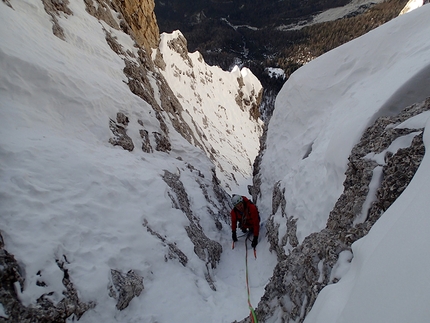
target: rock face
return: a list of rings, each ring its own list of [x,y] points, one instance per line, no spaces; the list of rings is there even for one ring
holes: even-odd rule
[[[132,1],[119,1],[107,3],[102,0],[98,1],[86,0],[86,11],[112,28],[124,31],[134,37],[136,50],[125,49],[116,38],[113,31],[103,28],[108,46],[123,60],[125,66],[123,70],[130,91],[150,105],[151,117],[158,124],[155,130],[150,120],[135,117],[125,111],[118,111],[116,117],[111,116],[109,126],[113,136],[108,142],[132,152],[137,146],[147,153],[159,151],[168,153],[173,149],[169,132],[171,127],[187,141],[205,153],[229,181],[238,184],[233,172],[241,172],[245,178],[251,174],[252,162],[258,151],[258,139],[261,133],[262,122],[259,118],[259,108],[262,98],[262,87],[257,78],[249,71],[226,72],[217,67],[209,67],[199,53],[188,53],[187,41],[181,33],[177,32],[160,39],[159,32],[153,12],[148,12],[154,8],[153,1],[143,1],[139,4]],[[241,128],[235,126],[236,122],[231,117],[231,108],[238,118],[233,109],[240,109],[245,119]],[[249,131],[242,133],[241,129],[251,129],[251,143],[255,139],[256,145],[242,146],[242,137],[250,135]],[[127,133],[128,127],[139,127],[140,138],[133,138]],[[244,165],[235,163],[236,158],[231,158],[227,161],[221,160],[233,154],[241,154]],[[219,98],[214,95],[218,90],[229,94]],[[138,24],[141,20],[145,20],[138,32],[134,26]],[[127,124],[118,121],[118,117],[127,118]],[[207,112],[214,111],[215,115],[213,119]],[[219,120],[219,124],[213,124],[213,120]],[[226,147],[234,152],[225,152]],[[116,12],[116,20],[113,16],[112,12]],[[141,40],[138,33],[144,36]]]
[[[137,44],[148,49],[157,47],[159,40],[159,30],[154,12],[155,5],[154,0],[146,0],[142,1],[134,0],[115,0],[114,3],[125,19],[125,20],[131,29]]]
[[[126,308],[134,297],[138,297],[144,289],[143,282],[143,278],[137,274],[132,270],[130,270],[125,274],[117,270],[111,270],[112,285],[109,287],[110,291],[110,296],[116,299],[117,301],[116,307],[118,310],[122,310]]]
[[[217,166],[216,170],[236,186],[237,181],[233,173],[240,173],[245,177],[250,177],[252,170],[252,162],[259,149],[258,140],[262,131],[262,122],[259,118],[259,107],[262,97],[262,86],[249,70],[226,72],[217,67],[209,67],[198,53],[189,53],[186,40],[180,32],[176,32],[171,35],[163,35],[160,47],[152,52],[140,47],[133,53],[125,49],[109,31],[104,30],[108,46],[124,61],[125,67],[123,72],[127,79],[128,86],[131,92],[149,104],[153,121],[136,118],[120,110],[115,118],[111,117],[109,127],[113,135],[109,142],[130,151],[137,147],[148,154],[156,151],[169,152],[173,149],[169,131],[170,126],[187,141],[204,152],[211,161]],[[131,138],[127,132],[128,124],[139,127],[140,138]],[[236,118],[243,118],[241,127],[236,126]],[[245,136],[250,137],[246,146],[242,143]],[[127,124],[118,120],[118,115],[122,119],[128,118]],[[216,92],[225,92],[224,96],[216,96]],[[239,160],[232,156],[240,154],[243,158]],[[156,130],[150,122],[158,123]],[[230,183],[223,183],[229,188]],[[92,8],[89,12],[96,12]],[[96,15],[99,19],[103,16]]]
[[[69,15],[73,14],[71,10],[68,8],[69,2],[68,0],[63,1],[59,1],[43,0],[42,3],[43,1],[44,8],[47,14],[51,16],[51,21],[53,24],[52,30],[54,35],[63,40],[64,40],[64,31],[60,25],[59,24],[57,17],[58,16],[62,13],[68,15]]]
[[[123,113],[118,113],[117,116],[116,121],[110,119],[110,129],[115,137],[108,140],[112,145],[116,146],[117,145],[122,147],[126,150],[131,151],[135,148],[131,138],[127,135],[126,130],[129,120]]]
[[[159,38],[159,30],[154,11],[155,5],[154,0],[136,1],[138,0],[116,0],[112,2],[101,0],[84,0],[87,12],[99,19],[104,21],[111,27],[117,29],[121,29],[132,36],[138,45],[149,50],[158,46]],[[57,17],[61,14],[73,15],[73,12],[68,8],[69,1],[42,0],[45,10],[51,17],[53,34],[65,41],[64,31],[58,21]],[[118,17],[121,21],[119,26],[111,12],[112,9],[118,12]]]
[[[47,322],[66,322],[67,319],[72,317],[78,319],[87,311],[96,305],[92,303],[85,303],[79,300],[78,292],[73,285],[72,280],[68,273],[67,266],[67,259],[57,259],[56,262],[58,266],[64,274],[62,281],[65,288],[62,299],[55,305],[50,298],[50,286],[44,282],[41,273],[39,273],[40,279],[37,283],[37,285],[46,289],[46,293],[41,296],[37,301],[37,305],[27,307],[21,304],[16,291],[15,287],[20,285],[21,293],[24,287],[25,276],[16,259],[4,249],[3,237],[0,234],[0,302],[3,306],[4,312],[8,314],[8,320],[1,318],[2,322],[38,323]]]
[[[285,322],[303,322],[323,287],[337,282],[338,278],[332,275],[333,269],[340,257],[352,260],[351,244],[366,235],[373,225],[400,195],[412,179],[424,156],[424,146],[422,137],[423,129],[409,129],[396,126],[408,119],[430,109],[430,97],[426,101],[410,106],[396,116],[379,118],[365,132],[360,141],[352,150],[344,183],[344,191],[330,213],[326,228],[305,238],[301,244],[297,245],[297,240],[294,236],[295,224],[294,219],[288,219],[287,224],[288,230],[284,237],[278,237],[278,229],[274,224],[272,215],[267,224],[268,236],[272,248],[277,254],[279,262],[260,302],[256,311],[259,322],[272,321],[275,317]],[[362,213],[363,207],[369,192],[369,184],[377,173],[381,174],[379,187],[375,193],[376,197]],[[273,215],[281,207],[282,213],[285,217],[283,193],[276,184],[273,191]],[[411,136],[411,146],[392,152],[388,148],[392,142],[401,136]],[[379,162],[368,156],[384,152],[384,163]],[[288,243],[295,246],[287,256],[283,247]],[[249,322],[248,318],[241,322]]]
[[[213,290],[216,290],[213,280],[210,274],[210,270],[215,268],[220,260],[222,251],[222,246],[217,242],[209,239],[204,233],[199,223],[199,219],[194,215],[190,207],[189,199],[184,186],[178,175],[165,171],[163,178],[172,191],[169,195],[175,208],[180,209],[187,217],[190,223],[187,227],[185,227],[188,236],[194,245],[194,252],[205,263],[207,271],[206,275],[206,279]]]
[[[226,187],[237,184],[241,176],[248,178],[252,173],[252,162],[257,154],[259,146],[259,138],[262,132],[263,123],[259,118],[258,108],[261,101],[262,87],[257,78],[247,69],[234,68],[231,72],[226,72],[215,66],[207,66],[199,52],[189,53],[187,47],[187,41],[179,30],[169,34],[162,34],[160,44],[160,50],[153,54],[155,64],[159,73],[164,76],[182,106],[180,113],[184,119],[193,118],[189,126],[193,131],[191,139],[197,147],[201,148],[216,166],[216,171]],[[239,127],[236,120],[241,120]],[[245,146],[243,137],[247,138]],[[242,156],[238,160],[236,156]]]

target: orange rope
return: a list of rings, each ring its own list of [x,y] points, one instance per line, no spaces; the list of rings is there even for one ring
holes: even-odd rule
[[[248,306],[249,304],[251,322],[254,323],[258,323],[257,318],[250,300],[250,294],[248,276],[248,260],[247,243],[248,237],[246,240],[245,238],[246,256],[246,280],[248,299]],[[256,250],[254,247],[254,255],[256,259]]]

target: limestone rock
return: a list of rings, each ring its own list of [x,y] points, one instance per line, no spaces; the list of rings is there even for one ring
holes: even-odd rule
[[[169,259],[178,259],[180,263],[185,267],[188,261],[188,257],[173,243],[168,241],[168,239],[164,237],[150,227],[147,220],[145,218],[143,225],[146,227],[148,232],[149,232],[163,242],[164,245],[168,247],[168,254],[166,257],[166,262],[168,258]]]
[[[114,2],[122,14],[125,20],[130,27],[133,35],[138,45],[145,47],[146,49],[155,48],[158,46],[159,38],[159,30],[154,11],[155,4],[153,0],[137,1],[139,0],[114,0]]]
[[[86,6],[86,11],[90,14],[96,18],[105,22],[111,27],[118,30],[120,29],[120,27],[117,22],[112,15],[111,11],[110,2],[106,2],[102,0],[84,0],[84,2]]]
[[[140,295],[144,288],[143,282],[143,278],[137,274],[132,270],[130,270],[125,274],[117,270],[111,269],[112,284],[109,288],[110,292],[109,295],[117,300],[116,308],[120,311],[125,309],[129,304],[132,299]]]
[[[169,195],[175,208],[180,209],[187,217],[190,223],[185,229],[190,239],[194,245],[194,252],[201,260],[205,262],[207,270],[206,279],[213,290],[216,290],[210,274],[210,270],[216,267],[221,258],[222,246],[217,242],[210,239],[205,235],[197,217],[193,213],[190,204],[189,199],[183,184],[180,180],[180,176],[172,173],[166,170],[164,174],[163,178],[167,185],[172,189],[172,193],[169,192]]]
[[[42,0],[46,13],[51,16],[51,20],[53,24],[52,30],[54,35],[63,40],[65,39],[64,31],[62,27],[61,27],[57,18],[61,13],[69,15],[73,14],[71,10],[68,8],[69,2],[68,0],[61,1],[57,0]]]
[[[135,148],[132,140],[127,134],[127,126],[129,122],[129,118],[122,113],[117,113],[116,122],[110,118],[109,127],[115,137],[109,139],[109,143],[115,146],[118,145],[122,147],[126,150],[131,151]]]
[[[149,135],[148,131],[143,129],[142,128],[139,132],[142,139],[142,151],[146,152],[147,153],[152,153],[153,151],[153,149],[150,142]],[[143,123],[142,124],[143,126]]]
[[[56,304],[48,297],[50,296],[49,287],[42,281],[38,281],[37,284],[46,288],[48,291],[36,300],[36,304],[28,307],[21,304],[16,291],[17,285],[23,292],[24,286],[25,276],[14,256],[5,250],[2,236],[0,235],[0,303],[3,305],[4,311],[8,318],[6,321],[0,319],[3,322],[37,323],[52,322],[64,322],[73,317],[79,319],[88,310],[96,306],[94,303],[84,303],[80,301],[77,290],[75,289],[70,276],[66,267],[67,262],[57,259],[56,262],[58,266],[64,274],[62,281],[65,288],[62,299]]]

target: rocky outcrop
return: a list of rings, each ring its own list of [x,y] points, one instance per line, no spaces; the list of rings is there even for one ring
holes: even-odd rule
[[[51,0],[42,0],[46,13],[51,17],[51,21],[53,24],[52,30],[54,35],[63,40],[65,39],[64,31],[62,27],[61,27],[57,18],[60,14],[73,15],[72,11],[68,8],[69,2],[68,0],[61,1]]]
[[[155,4],[153,0],[138,1],[136,0],[114,0],[116,7],[121,13],[132,32],[131,34],[135,39],[138,45],[144,47],[148,50],[151,48],[155,48],[158,46],[159,38],[159,30],[154,11]]]
[[[84,2],[86,6],[86,11],[93,16],[101,21],[105,22],[111,27],[118,30],[120,29],[120,27],[117,22],[117,21],[112,15],[111,7],[111,3],[102,1],[84,0]],[[120,20],[122,26],[124,20]]]
[[[100,20],[105,22],[111,27],[115,29],[120,29],[134,38],[137,44],[149,51],[152,48],[157,48],[159,41],[159,30],[154,11],[155,4],[153,0],[137,1],[139,0],[116,0],[112,2],[101,0],[84,0],[87,12]],[[64,31],[57,18],[61,14],[72,15],[73,13],[68,7],[70,1],[42,0],[46,13],[51,16],[51,20],[53,24],[53,34],[61,39],[65,40]],[[118,12],[118,15],[115,19],[112,15],[112,10]],[[6,2],[10,7],[11,5],[7,0]]]
[[[179,54],[182,59],[188,66],[192,68],[194,66],[193,65],[192,61],[188,55],[187,41],[184,36],[181,33],[178,37],[168,42],[168,44],[169,48]],[[196,76],[192,75],[193,79],[194,78]]]
[[[161,242],[162,240],[163,245],[168,247],[168,252],[165,256],[166,261],[169,259],[178,259],[179,262],[185,267],[188,262],[188,257],[173,243],[168,241],[168,239],[164,237],[160,234],[151,228],[146,218],[144,221],[143,226],[146,227],[147,231],[151,233],[152,235],[157,237]]]
[[[117,113],[116,122],[110,118],[109,127],[115,137],[109,139],[109,143],[115,146],[120,146],[126,150],[131,151],[135,148],[132,140],[127,134],[127,126],[130,120],[122,113]]]
[[[222,250],[222,246],[217,242],[210,239],[205,235],[198,218],[193,213],[191,208],[189,199],[184,186],[180,180],[180,176],[167,171],[165,171],[163,179],[170,188],[173,191],[168,193],[172,201],[173,207],[174,207],[180,210],[185,214],[189,221],[189,225],[185,227],[188,236],[194,245],[194,253],[205,263],[207,271],[205,275],[206,279],[213,290],[216,290],[210,271],[215,268],[220,260]]]
[[[333,275],[333,269],[340,257],[352,259],[351,247],[352,243],[365,236],[380,217],[400,195],[411,181],[424,156],[424,146],[422,136],[423,129],[410,129],[396,126],[408,119],[430,109],[430,98],[423,102],[410,106],[396,116],[378,118],[364,133],[360,141],[352,150],[344,183],[344,191],[331,212],[325,229],[309,236],[300,244],[294,247],[294,219],[281,212],[288,220],[286,225],[290,227],[284,237],[278,237],[278,230],[274,224],[272,215],[267,224],[269,242],[271,243],[271,249],[276,251],[279,262],[274,270],[274,273],[256,310],[259,322],[269,321],[275,317],[283,322],[303,322],[323,287],[337,282],[339,278]],[[408,135],[412,137],[410,146],[392,152],[389,148],[395,139]],[[283,193],[277,185],[273,192],[273,215],[283,204]],[[379,184],[373,201],[368,201],[370,183],[379,172],[381,177],[376,179]],[[287,256],[284,251],[283,247],[288,240],[293,248]],[[383,162],[371,157],[377,154],[383,154]],[[250,322],[248,318],[241,322]]]
[[[36,304],[26,307],[19,301],[17,287],[22,292],[24,288],[25,275],[14,256],[5,250],[2,236],[0,234],[0,301],[7,317],[0,318],[1,322],[39,323],[50,322],[65,322],[72,317],[78,320],[86,311],[94,307],[95,303],[85,303],[80,301],[77,290],[75,289],[71,278],[67,269],[67,261],[65,256],[63,260],[57,259],[56,261],[57,265],[63,273],[63,277],[62,282],[65,288],[62,299],[58,303],[54,303],[49,297],[51,293],[49,285],[43,281],[42,273],[37,273],[40,277],[36,284],[46,289],[46,292],[36,300]]]
[[[120,311],[125,309],[133,298],[140,296],[140,295],[144,288],[143,282],[143,278],[137,274],[132,270],[130,270],[125,274],[117,270],[111,269],[111,275],[112,283],[109,287],[109,295],[117,300],[116,308]]]

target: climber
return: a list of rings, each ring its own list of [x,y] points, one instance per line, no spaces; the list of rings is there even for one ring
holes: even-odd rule
[[[258,210],[255,204],[254,204],[248,199],[244,196],[234,194],[231,200],[234,207],[231,211],[231,216],[232,236],[233,242],[237,242],[237,237],[236,233],[237,223],[239,223],[239,227],[244,233],[248,232],[253,234],[253,238],[251,246],[255,249],[258,243],[258,239],[260,223],[260,219]]]

